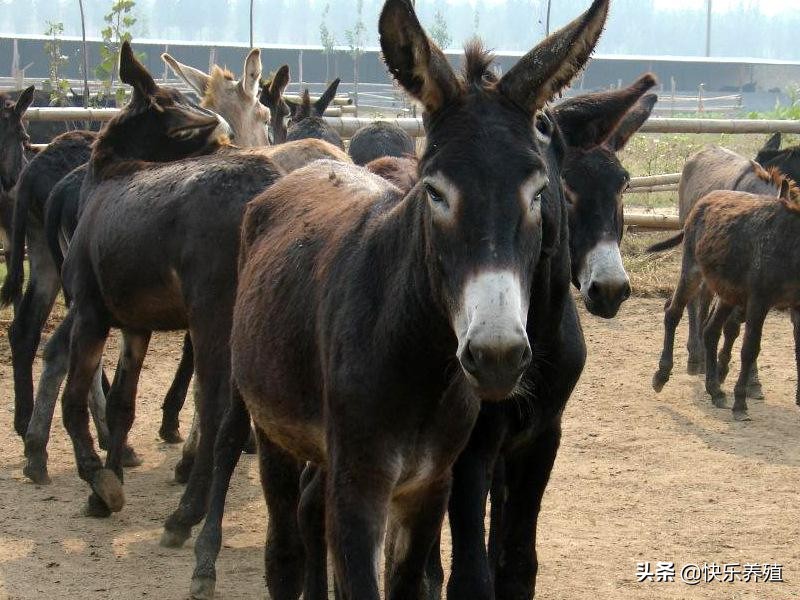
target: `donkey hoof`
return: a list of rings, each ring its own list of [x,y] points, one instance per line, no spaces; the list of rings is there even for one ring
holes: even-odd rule
[[[167,548],[180,548],[189,538],[191,534],[190,529],[183,530],[179,529],[165,529],[160,539],[160,546]]]
[[[701,361],[687,361],[687,374],[692,375],[700,375],[705,373],[705,364]]]
[[[712,405],[717,408],[727,408],[727,398],[725,393],[721,391],[717,392],[711,393],[711,397]]]
[[[178,444],[184,441],[177,428],[169,428],[165,429],[163,428],[159,430],[159,435],[161,439],[165,442],[169,444]]]
[[[214,596],[216,582],[214,578],[206,576],[193,576],[190,591],[190,596],[192,600],[211,600]]]
[[[182,457],[175,467],[175,482],[182,484],[186,484],[189,479],[193,464],[193,460]]]
[[[111,512],[105,502],[95,493],[91,493],[83,510],[83,515],[92,518],[110,518]]]
[[[732,411],[734,420],[742,422],[745,421],[750,421],[751,419],[746,409],[736,409]]]
[[[121,460],[122,466],[128,468],[141,466],[143,463],[143,461],[138,455],[132,447],[126,446],[123,451]]]
[[[33,461],[29,459],[23,469],[23,474],[31,480],[34,484],[41,485],[50,485],[52,482],[47,469],[46,465],[37,464]]]
[[[652,382],[652,387],[657,393],[662,391],[662,390],[669,379],[669,372],[665,373],[661,369],[654,374]]]
[[[94,491],[105,504],[111,512],[119,512],[124,507],[125,501],[124,492],[122,484],[114,472],[108,469],[99,469],[95,475],[91,486]]]

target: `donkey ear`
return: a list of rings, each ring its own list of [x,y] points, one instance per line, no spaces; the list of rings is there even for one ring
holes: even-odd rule
[[[267,98],[262,97],[262,102],[269,106],[276,106],[283,94],[290,81],[289,65],[283,65],[278,70],[273,77],[272,80],[266,90]],[[263,100],[266,99],[272,104],[267,104]]]
[[[625,123],[632,107],[640,105],[644,94],[657,83],[654,76],[648,73],[629,86],[619,90],[582,95],[569,99],[554,107],[553,113],[568,145],[574,147],[589,149],[601,144]]]
[[[258,86],[262,72],[262,65],[260,55],[260,49],[254,48],[249,53],[245,61],[244,66],[243,74],[239,84],[243,92],[247,95],[254,98],[258,97]]]
[[[790,180],[786,177],[784,177],[781,182],[780,189],[778,193],[778,198],[786,200],[791,200],[791,189],[792,185]]]
[[[124,41],[120,51],[119,73],[121,81],[134,87],[133,99],[136,99],[137,93],[141,96],[151,96],[156,93],[157,87],[151,75],[135,56],[129,41]]]
[[[205,93],[208,83],[210,80],[210,76],[203,72],[190,66],[183,64],[179,62],[166,52],[161,55],[162,60],[172,69],[174,73],[202,97]]]
[[[503,76],[498,84],[500,91],[507,97],[532,115],[566,86],[586,63],[601,35],[608,12],[609,0],[594,0],[590,8],[582,15],[558,31],[549,36],[522,58]]]
[[[657,94],[646,94],[629,112],[621,122],[608,141],[609,146],[616,151],[622,150],[627,144],[630,139],[649,118],[658,99]]]
[[[761,151],[775,150],[779,150],[781,145],[781,133],[779,132],[772,135],[764,145]]]
[[[33,102],[35,93],[35,87],[32,85],[25,89],[19,96],[14,106],[14,112],[17,117],[21,118]]]
[[[314,103],[314,110],[317,115],[322,117],[329,104],[333,101],[341,78],[336,78],[328,87],[321,97]]]
[[[394,78],[408,93],[421,102],[428,113],[434,113],[460,95],[461,87],[455,74],[441,50],[429,39],[421,26],[412,6],[408,0],[387,0],[381,13],[379,21],[380,42],[386,65]]]

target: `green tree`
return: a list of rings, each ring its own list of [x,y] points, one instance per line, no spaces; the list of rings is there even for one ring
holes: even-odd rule
[[[322,13],[322,20],[320,24],[320,39],[326,62],[326,82],[330,80],[330,59],[335,50],[336,41],[335,36],[330,31],[327,24],[327,21],[330,9],[330,3],[326,3],[325,7]]]
[[[51,103],[55,105],[62,105],[66,103],[69,86],[69,82],[65,79],[61,79],[61,70],[69,61],[68,57],[62,54],[61,40],[60,37],[64,31],[64,23],[47,21],[47,28],[44,34],[49,37],[48,41],[43,45],[48,58],[49,68],[49,76],[47,82],[50,94]]]
[[[437,10],[434,16],[434,24],[430,30],[430,37],[440,48],[444,49],[449,48],[453,38],[449,35],[447,24],[441,10]]]
[[[136,0],[114,0],[109,13],[104,16],[104,20],[107,25],[101,30],[101,34],[103,43],[100,49],[101,63],[96,67],[95,72],[102,85],[104,94],[109,98],[112,94],[117,75],[119,54],[122,43],[132,39],[131,29],[138,21],[132,13]],[[119,87],[116,91],[117,105],[123,104],[125,91]]]
[[[352,29],[346,30],[345,35],[350,51],[350,55],[353,59],[354,79],[354,93],[355,97],[354,101],[356,108],[356,116],[358,113],[359,73],[359,68],[360,58],[364,51],[364,36],[366,32],[366,28],[363,21],[363,0],[357,0],[356,13],[356,22]]]

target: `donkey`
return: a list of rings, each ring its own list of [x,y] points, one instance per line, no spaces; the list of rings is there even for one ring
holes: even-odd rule
[[[269,117],[268,110],[259,103],[257,96],[249,92],[261,74],[260,51],[253,48],[245,59],[242,79],[238,82],[230,72],[215,66],[210,76],[178,62],[167,53],[162,56],[165,62],[202,97],[201,105],[216,111],[229,123],[234,123],[239,133],[239,143],[243,145],[262,145],[266,143],[265,122]],[[26,453],[30,458],[24,471],[38,483],[48,482],[45,459],[47,443],[57,391],[65,374],[66,362],[67,335],[54,336],[46,351],[46,367],[40,382],[40,391],[37,395],[33,420],[26,437]],[[45,211],[47,226],[45,236],[59,274],[63,260],[62,250],[77,226],[79,195],[86,168],[85,163],[60,181],[48,198]],[[178,418],[191,380],[193,365],[193,349],[187,333],[179,367],[163,403],[163,416],[159,434],[166,442],[175,443],[182,441],[178,428]],[[185,483],[190,473],[195,450],[196,436],[184,449],[184,457],[176,467],[176,479]],[[102,432],[106,427],[97,416],[105,411],[94,401],[92,413]],[[126,466],[133,466],[140,461],[130,454],[122,463]],[[105,438],[101,434],[101,447],[105,447]]]
[[[782,173],[795,180],[800,182],[800,146],[796,145],[788,148],[781,149],[781,133],[776,133],[768,139],[768,140],[756,156],[755,160],[766,169],[773,167],[777,167]]]
[[[286,137],[287,141],[311,138],[317,138],[326,141],[344,150],[344,145],[338,132],[324,121],[324,112],[335,96],[340,81],[337,77],[328,87],[318,100],[312,103],[308,89],[304,90],[299,104],[290,103],[291,115]]]
[[[734,388],[733,416],[735,420],[749,420],[746,400],[749,375],[759,353],[763,323],[769,310],[774,307],[791,309],[794,328],[797,365],[800,374],[800,283],[796,274],[800,265],[796,258],[795,240],[800,233],[800,191],[790,179],[782,178],[777,200],[775,195],[758,195],[735,191],[714,191],[699,200],[689,215],[683,230],[684,243],[681,276],[672,298],[665,309],[665,334],[664,347],[655,378],[665,382],[669,376],[675,330],[687,301],[696,294],[702,282],[717,296],[717,303],[707,322],[703,333],[706,363],[706,388],[715,406],[724,407],[726,399],[718,378],[716,350],[722,328],[737,306],[745,311],[745,331],[741,354],[741,370]],[[795,397],[800,406],[800,389]]]
[[[499,81],[486,81],[487,63],[478,49],[469,52],[465,77],[457,78],[442,53],[425,34],[408,0],[387,0],[379,21],[383,56],[397,81],[425,106],[428,146],[420,161],[421,181],[406,195],[384,179],[343,163],[317,163],[287,175],[249,205],[243,226],[240,279],[231,341],[234,382],[258,426],[266,496],[271,514],[266,576],[270,593],[276,599],[298,597],[302,574],[302,553],[295,544],[299,460],[310,460],[322,468],[329,544],[341,592],[345,598],[378,598],[377,559],[391,505],[393,568],[387,580],[388,598],[421,597],[424,566],[440,528],[449,492],[451,466],[468,439],[483,400],[497,403],[537,379],[530,340],[548,345],[536,351],[561,375],[563,357],[576,355],[581,366],[584,349],[569,286],[566,213],[555,158],[531,126],[535,115],[583,66],[601,33],[608,1],[596,0],[585,15],[538,46]],[[219,443],[216,457],[231,454],[227,444]]]
[[[649,117],[657,100],[656,94],[643,95],[657,83],[652,74],[645,74],[627,88],[618,91],[581,95],[557,105],[552,112],[563,134],[566,146],[562,169],[562,178],[569,209],[570,247],[572,282],[580,292],[587,310],[592,314],[606,318],[615,317],[622,303],[631,295],[630,281],[624,268],[619,246],[623,232],[623,195],[631,178],[616,155]],[[600,111],[606,120],[598,120],[605,128],[585,127],[589,106]]]
[[[384,157],[394,157],[401,158],[409,156],[416,156],[416,145],[414,139],[400,127],[393,123],[377,121],[364,126],[357,130],[350,141],[348,152],[355,163],[359,165],[365,165],[374,160]]]
[[[91,145],[95,138],[95,133],[83,131],[71,131],[58,136],[46,149],[36,155],[23,171],[17,184],[11,257],[6,277],[0,295],[0,304],[19,303],[8,333],[11,348],[14,377],[15,407],[14,427],[20,438],[25,436],[33,409],[33,390],[32,367],[44,323],[52,308],[60,287],[60,277],[46,244],[43,226],[46,201],[54,185],[70,171],[88,160]],[[29,283],[22,295],[26,239],[30,269]]]
[[[628,176],[616,158],[613,148],[621,148],[649,114],[654,101],[651,97],[640,98],[656,82],[651,75],[645,75],[628,88],[608,94],[592,94],[562,113],[571,145],[571,159],[574,163],[586,161],[582,175],[598,179],[597,189],[592,191],[577,186],[578,169],[574,167],[571,176],[575,189],[580,189],[583,202],[581,210],[570,212],[570,218],[589,218],[596,224],[593,232],[589,226],[576,228],[584,236],[588,232],[594,237],[580,247],[585,253],[595,245],[590,241],[600,239],[609,231],[615,231],[621,209],[621,194]],[[196,544],[197,564],[193,581],[193,598],[207,598],[212,594],[215,577],[213,566],[219,549],[221,516],[216,493],[217,479],[207,520]],[[416,159],[386,157],[370,162],[366,168],[397,186],[402,193],[408,193],[418,180]],[[325,597],[325,544],[316,544],[314,551],[307,552],[306,559],[304,593],[307,598]],[[322,510],[322,505],[314,496],[320,485],[320,475],[309,470],[304,476],[304,489],[299,509],[306,517]],[[236,457],[236,452],[226,455],[225,469],[219,469],[223,461],[219,461],[215,472],[229,479]],[[227,417],[220,430],[220,440],[225,440],[226,447],[236,447],[235,436],[228,437]],[[438,557],[433,554],[431,560],[437,564],[430,570],[441,570]],[[482,531],[483,516],[472,527],[476,531]],[[591,149],[603,142],[608,139],[602,150],[595,152]],[[582,133],[581,127],[586,127],[592,134]],[[314,537],[312,532],[306,532],[307,540]],[[565,141],[559,138],[558,145],[563,146]],[[611,185],[598,185],[607,180]],[[482,533],[478,544],[483,543]],[[317,521],[323,520],[319,514]]]
[[[287,122],[291,115],[291,108],[282,96],[290,80],[288,65],[282,65],[269,81],[262,83],[260,95],[260,102],[269,108],[271,116],[269,129],[271,134],[271,140],[274,145],[285,143],[287,136]]]
[[[12,191],[28,159],[27,155],[30,139],[23,122],[24,115],[33,100],[34,94],[34,87],[30,86],[14,101],[4,94],[0,94],[0,239],[3,243],[4,256],[6,264],[10,264],[11,250],[11,235],[13,224],[14,192]]]
[[[758,163],[719,146],[710,146],[691,156],[684,165],[679,186],[679,221],[684,224],[693,207],[702,197],[715,190],[731,190],[747,192],[754,194],[775,196],[780,191],[781,177],[775,178]],[[700,292],[688,300],[689,329],[687,373],[692,374],[702,373],[705,368],[704,349],[701,328],[707,316],[712,297],[708,289],[701,286]],[[735,332],[743,319],[743,314],[735,310],[731,322],[726,328],[725,350],[729,355],[735,336]],[[750,398],[764,398],[756,365],[751,373],[748,394]],[[649,247],[648,252],[659,252],[676,246],[683,240],[683,233]],[[659,392],[667,381],[658,377],[653,380],[653,388]]]

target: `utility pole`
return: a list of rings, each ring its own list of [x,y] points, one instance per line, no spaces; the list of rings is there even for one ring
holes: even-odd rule
[[[83,3],[82,0],[79,0],[79,5],[81,18],[82,40],[83,77],[84,81],[83,100],[84,108],[88,108],[90,95],[88,81],[89,74],[88,73],[88,51],[86,39],[85,19]],[[87,129],[88,127],[88,121],[87,123]]]
[[[712,0],[707,0],[707,16],[706,39],[706,56],[710,58],[711,52],[711,27],[712,5]]]
[[[253,24],[254,10],[254,0],[250,0],[249,28],[249,39],[250,49],[254,48]]]
[[[546,17],[545,28],[545,35],[549,37],[550,31],[550,25],[551,5],[551,1],[553,0],[548,0],[547,3]]]

